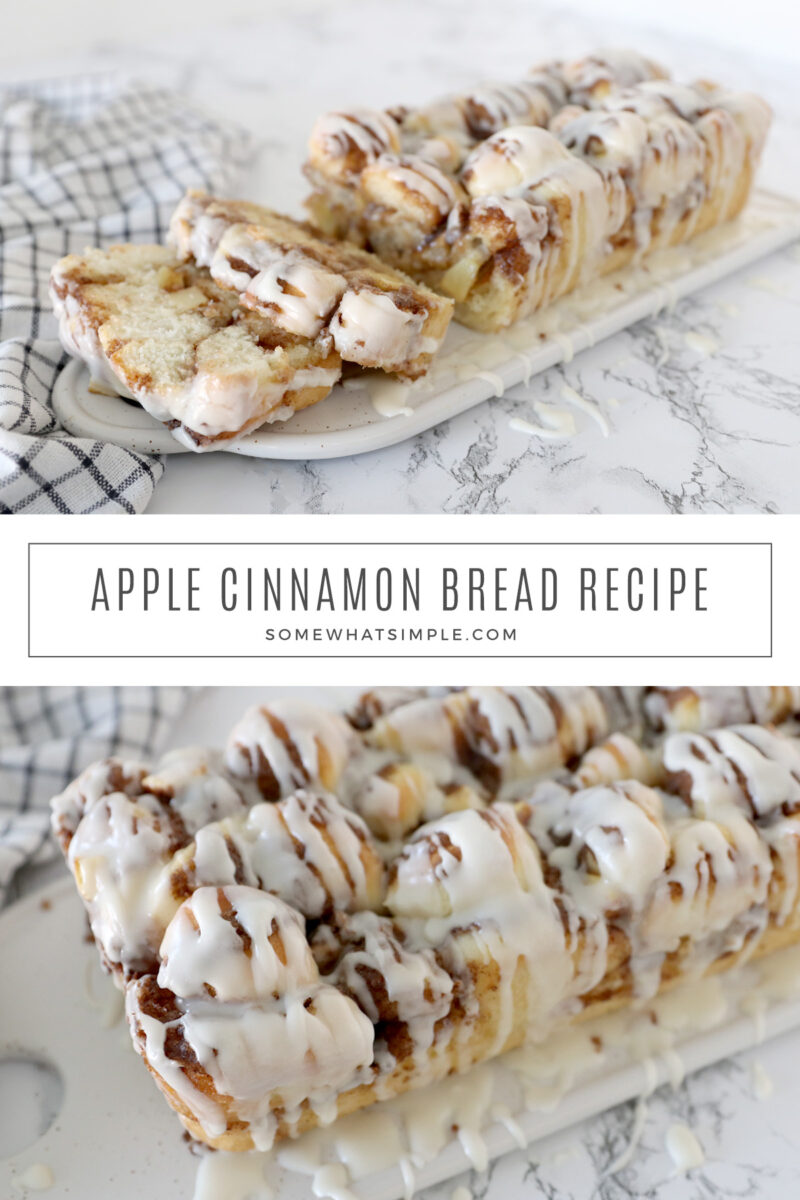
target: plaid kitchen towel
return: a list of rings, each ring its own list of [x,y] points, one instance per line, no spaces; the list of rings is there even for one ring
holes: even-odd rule
[[[163,471],[163,460],[90,439],[71,436],[59,426],[50,401],[54,380],[67,359],[58,342],[56,322],[47,297],[48,271],[59,257],[86,247],[123,241],[162,242],[172,210],[187,187],[196,186],[223,193],[235,190],[252,156],[252,138],[244,130],[204,115],[171,90],[102,76],[0,87],[0,513],[136,513],[146,506]]]
[[[15,872],[25,864],[45,862],[56,854],[56,845],[49,836],[50,822],[49,802],[89,763],[112,755],[141,760],[160,751],[175,719],[182,710],[191,689],[178,687],[63,687],[41,688],[0,688],[0,908]]]

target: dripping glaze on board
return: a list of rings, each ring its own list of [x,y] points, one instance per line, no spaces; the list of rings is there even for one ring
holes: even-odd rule
[[[746,233],[771,228],[772,219],[768,200],[761,209],[757,198],[736,220],[701,234],[694,242],[656,251],[645,261],[631,264],[610,275],[585,282],[576,291],[557,300],[542,311],[526,317],[498,333],[478,335],[459,326],[451,326],[443,346],[424,378],[409,386],[375,372],[358,379],[357,386],[365,390],[375,411],[383,416],[407,415],[428,397],[457,383],[487,377],[501,396],[506,386],[497,370],[516,357],[523,361],[525,382],[529,383],[536,355],[554,345],[558,351],[556,361],[570,363],[578,347],[595,343],[587,323],[611,310],[644,288],[661,288],[661,310],[671,312],[678,299],[671,281],[687,270],[704,263],[728,247],[737,244]],[[696,346],[691,338],[686,344],[706,354],[717,353],[722,348],[713,338],[700,344],[699,336]],[[669,352],[664,331],[657,334],[662,341],[662,355],[658,365],[663,365]],[[346,380],[345,389],[357,385]]]
[[[672,1058],[663,1074],[675,1084],[680,1040],[715,1028],[744,1007],[755,991],[767,1003],[800,995],[800,947],[791,947],[733,973],[707,977],[680,986],[649,1002],[640,1012],[611,1014],[558,1033],[548,1043],[525,1047],[473,1068],[465,1075],[434,1083],[421,1091],[383,1101],[377,1110],[365,1110],[259,1154],[201,1153],[193,1200],[214,1200],[222,1187],[227,1200],[264,1200],[273,1200],[280,1192],[282,1172],[312,1180],[314,1195],[328,1200],[352,1200],[351,1186],[405,1158],[416,1168],[433,1159],[452,1137],[452,1124],[460,1124],[462,1147],[475,1170],[486,1163],[482,1132],[492,1120],[508,1121],[510,1113],[515,1142],[522,1133],[512,1114],[552,1110],[585,1080],[602,1077],[603,1072],[619,1061],[640,1062],[643,1071],[640,1100],[624,1146],[605,1173],[606,1177],[632,1161],[646,1121],[648,1100],[657,1082],[656,1064]],[[678,1171],[697,1165],[682,1132],[675,1132],[667,1149]]]

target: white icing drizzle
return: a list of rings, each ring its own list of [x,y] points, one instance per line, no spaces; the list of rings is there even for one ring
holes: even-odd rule
[[[65,848],[85,813],[110,794],[117,791],[133,796],[138,795],[148,770],[145,764],[117,759],[104,759],[89,766],[62,792],[51,800],[51,825],[53,832]]]
[[[595,924],[604,911],[623,909],[641,914],[647,903],[653,887],[664,871],[669,856],[670,842],[660,817],[657,795],[633,781],[613,786],[588,787],[568,797],[557,796],[553,802],[538,801],[532,806],[527,824],[538,844],[547,848],[548,862],[559,870],[564,889],[585,918],[590,913]],[[593,872],[588,874],[583,865],[587,851],[591,852]]]
[[[522,962],[527,983],[525,1023],[531,1031],[546,1025],[568,994],[573,974],[564,950],[564,933],[554,897],[544,883],[536,850],[509,805],[498,803],[484,812],[464,810],[422,827],[398,857],[385,904],[395,916],[420,922],[415,934],[426,945],[440,946],[447,968],[468,979],[471,963],[496,962],[500,975],[496,1002],[498,1009],[491,1053],[501,1052],[513,1032],[515,1017],[513,983]],[[469,1055],[470,1022],[461,1030],[461,1052]],[[487,895],[486,877],[492,878],[491,894]],[[535,946],[535,972],[531,957]]]
[[[632,1160],[643,1134],[647,1117],[648,1107],[645,1097],[641,1096],[637,1101],[634,1110],[634,1117],[627,1145],[624,1149],[603,1171],[601,1178],[611,1177],[623,1170]]]
[[[755,1058],[751,1065],[751,1071],[754,1095],[757,1100],[763,1101],[769,1098],[772,1094],[774,1090],[774,1085],[772,1080],[761,1061]]]
[[[243,882],[269,890],[308,917],[317,917],[334,908],[346,911],[369,907],[380,900],[382,865],[363,820],[330,795],[299,790],[279,802],[256,804],[241,816],[205,826],[190,845],[168,864],[157,883],[155,911],[167,911],[174,904],[173,895],[188,887]]]
[[[519,351],[515,356],[522,361],[524,373],[522,381],[527,387],[529,384],[533,368],[533,364],[530,355]]]
[[[345,948],[350,940],[354,948],[346,950],[330,977],[331,981],[355,998],[360,1008],[375,1024],[389,1017],[406,1025],[415,1046],[423,1054],[433,1042],[435,1022],[446,1016],[450,1009],[453,991],[453,981],[428,948],[413,950],[404,946],[391,922],[372,913],[363,912],[349,916],[343,928]],[[380,994],[376,994],[369,982],[380,979]]]
[[[562,71],[566,83],[572,97],[597,89],[612,83],[620,87],[630,87],[664,73],[659,67],[636,51],[624,48],[615,47],[604,49],[586,57],[564,65]]]
[[[654,325],[653,330],[656,336],[660,348],[658,356],[655,361],[655,367],[657,371],[668,362],[670,357],[670,337],[671,331],[666,327],[659,325]]]
[[[775,280],[767,276],[755,276],[747,278],[746,282],[749,286],[776,296],[780,298],[786,298],[789,293],[786,285]]]
[[[386,379],[370,381],[369,393],[371,404],[376,412],[387,419],[397,416],[413,416],[414,408],[405,402],[412,394],[411,386],[394,380]]]
[[[545,124],[552,109],[550,98],[538,79],[528,79],[515,84],[503,84],[487,85],[466,96],[466,109],[480,112],[480,133],[485,136],[507,126],[522,122],[540,125]]]
[[[482,370],[477,370],[471,377],[482,379],[489,383],[494,390],[494,395],[498,397],[502,397],[505,390],[505,384],[501,376],[493,372]]]
[[[684,1124],[677,1123],[670,1125],[665,1136],[665,1146],[675,1166],[675,1173],[683,1173],[697,1168],[704,1163],[705,1157],[702,1147],[695,1134]]]
[[[347,280],[340,274],[325,267],[298,248],[286,247],[260,236],[258,227],[231,224],[222,237],[210,265],[211,276],[221,285],[240,292],[246,305],[266,310],[276,324],[290,332],[314,339],[324,327],[347,288]],[[247,263],[250,270],[245,272],[238,265],[239,261]]]
[[[570,152],[548,131],[536,127],[512,126],[479,144],[466,161],[461,178],[471,198],[499,195],[524,198],[530,204],[542,206],[549,211],[554,237],[539,253],[548,255],[542,262],[550,297],[569,290],[578,280],[579,275],[588,275],[594,270],[609,230],[609,220],[602,179],[594,169]]]
[[[781,866],[780,901],[776,915],[779,923],[784,925],[794,910],[800,887],[800,823],[795,815],[800,811],[800,747],[797,740],[759,726],[740,726],[717,731],[707,737],[702,735],[676,734],[667,738],[664,748],[664,765],[679,778],[689,779],[688,799],[694,812],[713,817],[733,806],[758,823],[760,839]]]
[[[541,873],[535,850],[508,804],[499,803],[485,811],[467,810],[449,815],[420,827],[395,862],[395,872],[386,896],[387,908],[397,916],[422,918],[434,923],[438,918],[462,917],[486,901],[485,878],[491,874],[495,895],[516,897],[519,893],[540,890]]]
[[[733,802],[757,818],[779,816],[781,809],[790,815],[800,810],[800,746],[797,740],[772,729],[754,725],[728,727],[709,734],[673,734],[665,740],[663,754],[665,766],[676,774],[684,772],[691,778],[691,804],[699,814],[712,815],[720,808]]]
[[[527,1145],[527,1140],[519,1123],[512,1115],[507,1105],[503,1103],[494,1103],[491,1108],[489,1114],[492,1120],[501,1123],[510,1134],[520,1149],[524,1149]]]
[[[432,224],[438,224],[450,211],[459,198],[454,181],[432,161],[420,155],[408,156],[382,155],[363,173],[362,184],[366,192],[378,202],[384,201],[389,202],[400,212],[407,206],[413,214],[420,212],[423,218],[426,212],[430,213]]]
[[[465,808],[481,808],[486,805],[484,799],[465,770],[435,755],[425,755],[416,762],[386,762],[386,752],[376,751],[375,771],[370,770],[369,759],[362,760],[363,768],[353,772],[345,787],[348,803],[363,817],[373,833],[387,843],[396,843],[390,853],[396,854],[400,840],[425,821]]]
[[[468,158],[462,172],[462,179],[469,195],[474,198],[485,196],[516,196],[551,175],[571,171],[574,159],[554,136],[547,131],[536,127],[512,126],[493,136],[477,147]],[[575,174],[587,174],[583,167],[579,166]]]
[[[645,700],[645,712],[654,728],[670,731],[683,729],[702,730],[754,721],[759,724],[783,722],[800,710],[800,688],[794,687],[725,687],[666,688],[652,689]]]
[[[379,365],[388,370],[402,366],[405,361],[423,350],[423,330],[427,314],[423,311],[407,311],[396,304],[391,295],[364,287],[358,291],[351,290],[345,293],[330,324],[334,345],[343,358],[360,362],[366,365]]]
[[[208,212],[210,196],[198,191],[190,190],[182,198],[172,215],[170,222],[169,239],[176,247],[181,260],[193,258],[199,266],[210,267],[220,241],[229,225],[228,219],[220,213],[216,214]]]
[[[288,419],[295,411],[293,396],[308,389],[331,389],[340,377],[341,365],[329,367],[320,366],[297,369],[288,378],[277,378],[270,384],[255,379],[242,372],[221,375],[213,368],[208,371],[200,369],[183,390],[170,390],[167,406],[153,394],[137,394],[137,398],[152,416],[163,422],[177,420],[182,424],[171,431],[177,441],[195,451],[209,450],[208,444],[198,444],[189,430],[212,440],[235,430],[235,437],[242,437],[260,425]],[[232,444],[229,436],[225,443]]]
[[[157,948],[160,931],[153,923],[154,889],[160,872],[176,850],[212,820],[245,810],[247,801],[225,776],[219,755],[205,750],[189,749],[166,756],[155,774],[141,776],[138,786],[131,783],[128,792],[102,790],[113,786],[118,776],[104,763],[92,768],[71,786],[83,794],[84,811],[69,845],[68,860],[86,904],[93,934],[108,965],[122,971],[150,962]],[[57,798],[53,817],[58,820],[66,800]]]
[[[274,1188],[268,1183],[265,1176],[273,1165],[269,1156],[263,1153],[228,1153],[220,1151],[201,1156],[196,1179],[193,1200],[219,1200],[223,1196],[228,1200],[274,1200],[275,1194]]]
[[[666,950],[676,950],[681,938],[692,935],[694,929],[703,928],[711,958],[717,957],[722,949],[713,935],[723,935],[731,950],[739,950],[737,917],[746,922],[741,934],[749,932],[748,924],[752,920],[757,931],[762,931],[766,918],[764,907],[771,870],[768,850],[750,823],[732,806],[716,813],[713,821],[678,817],[671,825],[672,864],[656,884],[652,904],[642,923],[642,935],[647,945]]]
[[[610,427],[598,404],[586,398],[569,385],[563,385],[560,390],[560,394],[563,399],[571,403],[591,417],[599,427],[604,437],[609,437]]]
[[[467,688],[444,698],[429,698],[409,704],[379,720],[367,736],[370,743],[412,754],[429,752],[442,753],[455,762],[464,751],[456,734],[464,734],[472,760],[472,770],[480,776],[482,769],[505,780],[554,769],[575,754],[582,754],[594,740],[608,733],[608,715],[601,694],[594,688]]]
[[[512,417],[509,421],[509,427],[513,430],[546,439],[551,440],[572,437],[576,432],[576,426],[574,418],[571,413],[535,401],[534,406],[543,423],[538,425],[518,417]]]
[[[36,1163],[31,1165],[19,1174],[14,1176],[12,1181],[15,1188],[21,1191],[47,1191],[55,1185],[55,1174],[49,1165],[41,1163]]]
[[[269,1148],[276,1128],[271,1096],[277,1091],[289,1112],[305,1101],[324,1105],[353,1082],[372,1059],[373,1025],[348,996],[319,979],[299,914],[275,897],[249,887],[201,888],[180,908],[165,934],[158,984],[163,989],[180,984],[180,1014],[163,1019],[148,1006],[147,979],[130,983],[126,996],[128,1015],[137,1049],[195,1114],[208,1137],[220,1137],[231,1117],[247,1121],[256,1148]],[[178,1031],[213,1086],[215,1098],[200,1090],[169,1049],[168,1032]]]
[[[321,1167],[315,1171],[311,1185],[312,1194],[316,1197],[325,1198],[329,1200],[357,1200],[355,1195],[347,1185],[350,1181],[349,1173],[343,1164],[330,1164]]]
[[[337,714],[301,701],[286,699],[249,709],[230,733],[226,753],[226,766],[236,778],[257,780],[263,795],[270,800],[291,794],[295,788],[310,785],[335,790],[352,748],[352,733],[344,719]]]
[[[316,981],[317,972],[300,915],[267,893],[249,887],[230,886],[223,893],[212,887],[201,887],[180,908],[166,930],[160,949],[159,985],[183,997],[199,996],[209,988],[220,1002],[263,1000],[297,987],[309,986]],[[280,936],[280,953],[275,952],[271,938]],[[227,920],[223,914],[223,897],[232,918]],[[248,953],[242,953],[244,943]]]
[[[572,340],[566,333],[555,331],[550,335],[562,349],[562,360],[565,364],[571,362],[574,357],[574,345]]]
[[[695,330],[685,332],[684,339],[688,347],[696,352],[705,356],[709,356],[715,354],[720,348],[720,343],[714,338],[708,335],[703,334]]]
[[[513,83],[486,84],[465,95],[451,95],[411,112],[403,121],[403,131],[406,136],[452,135],[466,147],[470,142],[483,138],[511,124],[525,124],[546,125],[556,103],[563,102],[564,96],[563,86],[552,74],[542,71],[521,81]]]
[[[658,772],[653,755],[626,733],[616,731],[607,739],[590,748],[583,756],[573,776],[575,786],[583,788],[612,783],[625,779],[631,779],[650,784],[658,783]]]
[[[400,148],[398,126],[387,113],[366,109],[356,109],[348,113],[328,113],[318,119],[312,131],[309,146],[311,161],[314,167],[335,178],[345,179],[361,170],[367,164],[386,151],[397,152]]]

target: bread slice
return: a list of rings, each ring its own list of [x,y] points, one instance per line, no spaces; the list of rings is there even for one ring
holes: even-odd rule
[[[243,308],[234,293],[216,284],[207,270],[177,260],[173,251],[160,246],[126,244],[63,257],[51,271],[50,290],[65,350],[88,363],[96,387],[136,399],[148,412],[166,424],[178,441],[192,450],[218,448],[270,421],[282,420],[326,397],[341,374],[341,359],[329,341],[317,341],[284,331],[262,314]]]
[[[365,367],[382,369],[412,379],[424,374],[445,335],[453,310],[453,302],[431,291],[362,249],[332,242],[315,235],[307,225],[249,202],[216,199],[200,191],[189,191],[175,212],[170,233],[181,257],[209,268],[214,281],[238,294],[244,307],[264,315],[285,331],[309,337],[329,336],[342,359]]]

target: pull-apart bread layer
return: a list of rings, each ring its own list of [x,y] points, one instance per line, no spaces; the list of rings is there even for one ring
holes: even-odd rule
[[[442,342],[453,311],[453,303],[361,249],[321,238],[303,223],[248,202],[217,199],[199,191],[190,191],[175,211],[171,224],[171,235],[180,255],[208,268],[215,282],[237,293],[243,306],[264,316],[289,333],[312,338],[330,339],[343,360],[369,368],[376,368],[412,379],[424,374]]]
[[[341,358],[330,343],[288,332],[260,313],[243,308],[234,294],[216,284],[206,269],[178,261],[173,251],[163,247],[125,244],[68,256],[56,263],[51,273],[50,290],[64,349],[87,362],[96,387],[134,399],[169,428],[178,441],[195,451],[216,447],[270,422],[284,419],[327,396],[341,373]]]
[[[363,696],[351,719],[298,701],[275,701],[249,710],[233,728],[224,751],[193,749],[173,752],[156,765],[110,759],[90,767],[53,802],[53,827],[72,871],[103,961],[124,993],[134,1046],[191,1135],[226,1151],[265,1147],[368,1105],[459,1071],[576,1020],[647,1000],[679,981],[722,970],[800,939],[800,739],[794,719],[798,689],[646,689],[518,687],[456,689],[440,694],[390,688]],[[783,727],[736,720],[710,730],[705,720],[743,709],[789,719]],[[676,732],[655,731],[673,713]]]
[[[312,130],[306,172],[314,190],[306,203],[312,220],[323,231],[367,247],[456,301],[456,319],[479,330],[497,330],[541,308],[585,280],[620,267],[660,247],[675,245],[737,215],[747,199],[770,121],[769,106],[755,95],[733,92],[703,81],[689,85],[670,82],[662,68],[632,52],[605,52],[576,62],[544,64],[519,83],[484,87],[468,95],[449,96],[424,108],[325,114]]]

